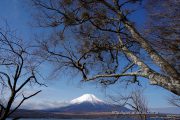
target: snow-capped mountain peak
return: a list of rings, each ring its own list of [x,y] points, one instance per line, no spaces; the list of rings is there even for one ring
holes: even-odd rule
[[[77,98],[72,100],[72,101],[69,102],[72,104],[79,104],[85,102],[89,102],[93,104],[96,103],[103,103],[105,102],[101,100],[94,95],[92,94],[85,94]]]
[[[101,100],[92,94],[85,94],[77,98],[72,100],[68,106],[61,107],[59,108],[52,109],[49,111],[53,112],[72,113],[83,113],[88,112],[86,113],[93,112],[104,112],[121,111],[128,111],[130,110],[124,107],[112,104],[109,104]]]

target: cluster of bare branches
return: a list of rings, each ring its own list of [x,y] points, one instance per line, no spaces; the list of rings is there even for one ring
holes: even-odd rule
[[[27,87],[27,85],[29,85],[34,86],[35,84],[44,85],[40,83],[39,83],[36,77],[37,77],[36,72],[37,74],[37,63],[35,59],[33,59],[32,54],[32,48],[28,46],[27,46],[23,43],[22,39],[16,37],[11,30],[2,28],[0,28],[0,79],[0,108],[0,118],[1,120],[5,120],[7,118],[13,113],[28,99],[36,95],[42,91],[40,90],[29,95],[24,93],[23,89]]]
[[[180,56],[180,52],[179,54],[180,48],[179,49],[180,43],[180,20],[179,22],[180,17],[180,13],[178,12],[180,4],[180,1],[174,0],[168,0],[165,2],[161,0],[157,0],[155,3],[153,0],[149,0],[146,6],[146,8],[149,14],[148,15],[149,19],[147,23],[147,29],[146,33],[151,39],[151,41],[150,41],[154,48],[159,51],[159,55],[160,54],[172,65],[179,71],[180,69],[180,61],[179,63]]]
[[[116,96],[110,96],[110,98],[114,103],[119,105],[128,107],[132,109],[134,113],[135,111],[138,115],[139,114],[140,119],[142,120],[146,120],[147,116],[146,116],[149,111],[148,106],[148,104],[143,92],[143,90],[139,89],[136,89],[132,90],[129,94],[125,95],[124,95],[121,93]]]
[[[180,96],[172,95],[168,98],[168,102],[172,105],[178,107],[180,107]]]
[[[49,28],[55,28],[48,40],[40,42],[42,47],[41,52],[41,57],[42,57],[56,64],[58,70],[64,67],[72,68],[82,73],[83,81],[99,80],[104,85],[114,84],[118,81],[128,80],[128,82],[139,83],[139,78],[142,77],[148,79],[150,84],[160,86],[180,96],[180,75],[178,69],[162,56],[158,50],[154,48],[150,42],[152,41],[151,36],[144,36],[138,29],[133,21],[128,17],[134,13],[137,8],[141,6],[142,0],[114,0],[110,1],[106,0],[59,0],[55,1],[49,0],[45,1],[41,0],[32,0],[32,3],[38,10],[36,17],[39,26]],[[142,59],[144,55],[148,56],[149,60]],[[160,68],[163,72],[158,71],[156,68]],[[150,67],[152,64],[156,66],[155,68]],[[68,40],[65,38],[72,36]],[[131,8],[126,6],[132,6]],[[151,61],[149,65],[149,61]]]

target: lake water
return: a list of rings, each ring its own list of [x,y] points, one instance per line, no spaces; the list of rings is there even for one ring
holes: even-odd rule
[[[22,120],[136,120],[138,119],[126,118],[106,118],[108,119],[103,118],[99,118],[97,119],[19,119]],[[152,119],[147,119],[150,120],[164,120],[160,118],[150,118]],[[12,119],[7,119],[10,120]]]

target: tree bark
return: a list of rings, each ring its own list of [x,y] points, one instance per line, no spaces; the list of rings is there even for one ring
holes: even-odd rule
[[[142,74],[141,72],[142,77],[144,77],[150,80],[150,84],[155,85],[161,86],[162,87],[174,93],[175,94],[180,95],[180,81],[177,79],[175,79],[171,77],[166,76],[154,71],[155,70],[153,70],[140,59],[129,50],[129,49],[124,46],[122,41],[120,36],[119,35],[119,39],[120,45],[122,45],[123,46],[122,49],[125,54],[136,64],[141,68],[141,70]]]
[[[150,43],[141,36],[137,31],[128,21],[124,21],[124,23],[127,28],[130,32],[132,36],[135,40],[141,44],[142,48],[144,48],[147,52],[151,58],[154,62],[155,63],[164,71],[169,75],[175,77],[173,78],[178,78],[180,77],[176,69],[173,67],[163,58],[151,47]]]
[[[15,92],[12,92],[11,96],[8,103],[6,108],[5,111],[0,119],[1,120],[5,120],[7,118],[11,108],[12,104],[14,100],[15,94]]]

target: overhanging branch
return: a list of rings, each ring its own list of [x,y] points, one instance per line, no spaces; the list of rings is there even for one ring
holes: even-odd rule
[[[137,72],[124,73],[118,74],[102,74],[94,76],[95,77],[88,78],[82,81],[86,81],[84,82],[89,81],[90,81],[100,78],[118,78],[128,76],[137,76],[146,77],[146,75],[141,73],[142,72],[137,71]]]

